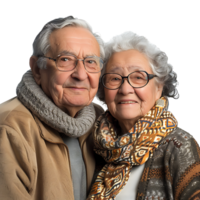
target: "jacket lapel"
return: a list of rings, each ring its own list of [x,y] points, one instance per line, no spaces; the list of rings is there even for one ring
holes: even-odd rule
[[[34,116],[36,123],[37,123],[40,130],[40,134],[42,138],[49,142],[57,144],[63,144],[65,145],[61,137],[60,136],[59,132],[49,126],[44,123],[43,123],[35,116]]]

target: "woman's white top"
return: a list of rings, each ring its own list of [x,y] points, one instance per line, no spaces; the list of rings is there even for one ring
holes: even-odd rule
[[[124,187],[116,197],[116,200],[135,200],[136,198],[138,185],[143,171],[145,166],[145,162],[144,164],[138,166],[134,166],[131,170],[129,179],[127,183]]]

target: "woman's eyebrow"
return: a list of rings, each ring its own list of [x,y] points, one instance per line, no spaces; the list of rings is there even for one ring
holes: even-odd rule
[[[122,71],[123,68],[118,66],[113,66],[115,67],[111,68],[110,72]]]
[[[129,71],[132,70],[142,70],[144,69],[140,66],[133,65],[135,66],[132,65],[127,67]]]
[[[126,68],[130,71],[138,70],[142,70],[142,67],[138,66],[133,65],[135,66],[132,65],[130,66],[129,66]],[[115,67],[111,68],[110,72],[122,71],[124,67],[117,66],[113,66]]]

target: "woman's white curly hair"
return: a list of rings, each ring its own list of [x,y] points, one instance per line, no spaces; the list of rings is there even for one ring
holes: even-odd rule
[[[178,83],[177,80],[177,74],[173,71],[173,67],[168,62],[168,58],[164,52],[160,51],[161,50],[154,45],[149,42],[146,38],[142,36],[138,36],[138,35],[132,32],[126,32],[122,34],[114,37],[111,41],[105,44],[105,61],[104,66],[102,70],[101,77],[105,72],[106,66],[109,59],[112,55],[113,53],[133,49],[137,50],[145,55],[146,55],[149,60],[150,65],[154,74],[157,75],[156,80],[159,83],[163,85],[163,89],[162,96],[177,98],[179,97],[178,91],[177,91],[176,87]],[[100,82],[98,91],[97,96],[101,101],[105,102],[104,93],[104,89],[102,83]]]

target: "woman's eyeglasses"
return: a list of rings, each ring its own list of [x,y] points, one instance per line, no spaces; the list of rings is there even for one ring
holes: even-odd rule
[[[124,83],[124,79],[127,78],[128,82],[132,87],[137,88],[141,88],[148,84],[149,80],[157,76],[156,75],[150,74],[149,74],[145,71],[136,71],[131,73],[127,76],[121,76],[120,74],[114,73],[107,73],[102,76],[102,83],[104,87],[108,89],[113,90],[120,88],[120,86]]]

